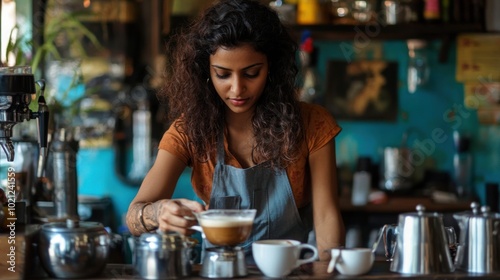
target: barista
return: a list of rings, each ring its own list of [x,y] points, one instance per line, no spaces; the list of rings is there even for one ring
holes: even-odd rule
[[[324,107],[300,102],[295,83],[297,72],[295,57],[297,46],[287,32],[274,11],[257,1],[243,0],[222,0],[209,7],[199,19],[193,23],[187,31],[172,37],[169,45],[170,65],[165,76],[165,86],[159,93],[159,97],[168,102],[171,125],[162,138],[155,163],[145,178],[127,213],[127,224],[132,234],[136,235],[154,230],[173,231],[188,235],[194,233],[189,228],[195,224],[192,213],[209,209],[258,209],[250,239],[290,238],[305,242],[314,225],[317,246],[321,259],[329,259],[327,249],[344,245],[344,227],[338,204],[334,137],[342,130]],[[186,167],[192,168],[192,184],[195,192],[204,203],[183,199],[171,199],[178,179]],[[252,246],[246,246],[247,253]]]

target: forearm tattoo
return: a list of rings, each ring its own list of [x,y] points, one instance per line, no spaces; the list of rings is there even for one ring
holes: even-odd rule
[[[137,236],[146,232],[150,232],[156,230],[158,227],[157,217],[157,213],[158,203],[136,203],[131,206],[127,215],[127,222],[130,233]]]

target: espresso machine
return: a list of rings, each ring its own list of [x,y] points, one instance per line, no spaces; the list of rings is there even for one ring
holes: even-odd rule
[[[40,160],[44,160],[47,155],[48,139],[49,111],[44,96],[45,84],[45,80],[39,80],[35,82],[34,76],[31,71],[31,67],[27,66],[15,66],[11,67],[0,67],[0,158],[6,157],[8,162],[13,162],[15,157],[15,148],[12,140],[13,134],[12,130],[15,125],[22,122],[37,119],[38,132],[39,154]],[[40,88],[40,93],[38,99],[38,111],[32,111],[29,107],[32,100],[32,95],[36,93],[36,83]],[[16,216],[19,223],[28,223],[29,216],[27,212]],[[25,207],[16,207],[16,211],[23,209],[29,209],[30,205],[30,198],[27,199]],[[16,170],[11,170],[10,172],[16,172]],[[1,172],[8,172],[3,170]]]
[[[0,146],[7,157],[8,161],[14,161],[14,146],[11,139],[12,135],[12,129],[15,124],[34,119],[38,119],[38,137],[40,148],[40,154],[46,157],[47,151],[47,143],[49,116],[49,111],[44,98],[45,83],[42,79],[36,82],[40,87],[40,94],[38,98],[38,112],[32,112],[29,108],[32,98],[32,94],[36,93],[34,76],[31,72],[31,67],[27,66],[15,66],[13,67],[0,67]]]

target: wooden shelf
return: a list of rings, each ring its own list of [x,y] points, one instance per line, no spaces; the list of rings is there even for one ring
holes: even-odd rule
[[[306,25],[291,25],[287,26],[292,37],[299,43],[303,31],[307,30],[311,32],[312,37],[316,40],[341,41],[359,41],[361,44],[371,40],[406,40],[408,39],[441,40],[441,50],[439,56],[439,62],[447,62],[449,46],[458,34],[465,33],[483,33],[487,31],[482,23],[410,23],[394,25],[387,25],[379,22],[375,22],[362,25],[334,24]],[[172,16],[172,27],[179,27],[184,26],[189,22],[190,18],[185,16]],[[165,38],[170,34],[164,34]]]
[[[365,39],[382,40],[423,39],[443,39],[452,38],[461,33],[481,33],[486,31],[484,27],[481,23],[469,24],[445,24],[413,23],[394,25],[385,25],[376,22],[364,25],[296,25],[288,26],[292,34],[295,38],[299,39],[303,31],[308,30],[311,32],[313,38],[321,40],[361,40]]]

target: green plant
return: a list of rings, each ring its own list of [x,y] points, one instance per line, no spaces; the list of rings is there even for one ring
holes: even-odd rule
[[[41,74],[39,67],[45,63],[52,61],[63,61],[80,60],[87,57],[87,52],[83,42],[88,41],[94,47],[98,49],[103,47],[95,35],[86,27],[81,20],[90,13],[86,11],[79,11],[75,12],[59,12],[53,17],[48,17],[46,23],[43,27],[43,42],[40,44],[27,35],[21,35],[17,36],[20,27],[16,25],[10,32],[10,38],[6,49],[7,55],[13,55],[14,59],[14,65],[30,65],[34,74],[38,78]],[[82,83],[80,71],[76,68],[72,74],[71,83],[59,97],[52,96],[48,96],[48,101],[53,113],[60,114],[65,111],[73,114],[77,111],[74,107],[75,101],[68,105],[64,100],[70,93],[73,90]],[[30,109],[37,110],[38,105],[35,97],[35,102],[30,103]],[[48,83],[47,87],[52,86]]]
[[[70,13],[60,13],[58,17],[48,20],[46,25],[43,27],[44,41],[41,45],[36,45],[32,38],[27,36],[18,36],[15,39],[14,36],[20,28],[16,25],[11,32],[9,41],[6,50],[7,54],[14,54],[15,58],[14,65],[23,65],[30,64],[35,73],[42,60],[48,60],[46,59],[59,60],[69,57],[62,57],[60,46],[57,45],[58,38],[67,37],[66,43],[72,51],[74,57],[85,57],[87,53],[82,43],[82,39],[86,38],[96,47],[102,47],[96,36],[84,25],[80,19],[87,15],[87,12],[72,12]],[[31,47],[34,51],[32,58],[26,54],[25,47]]]

